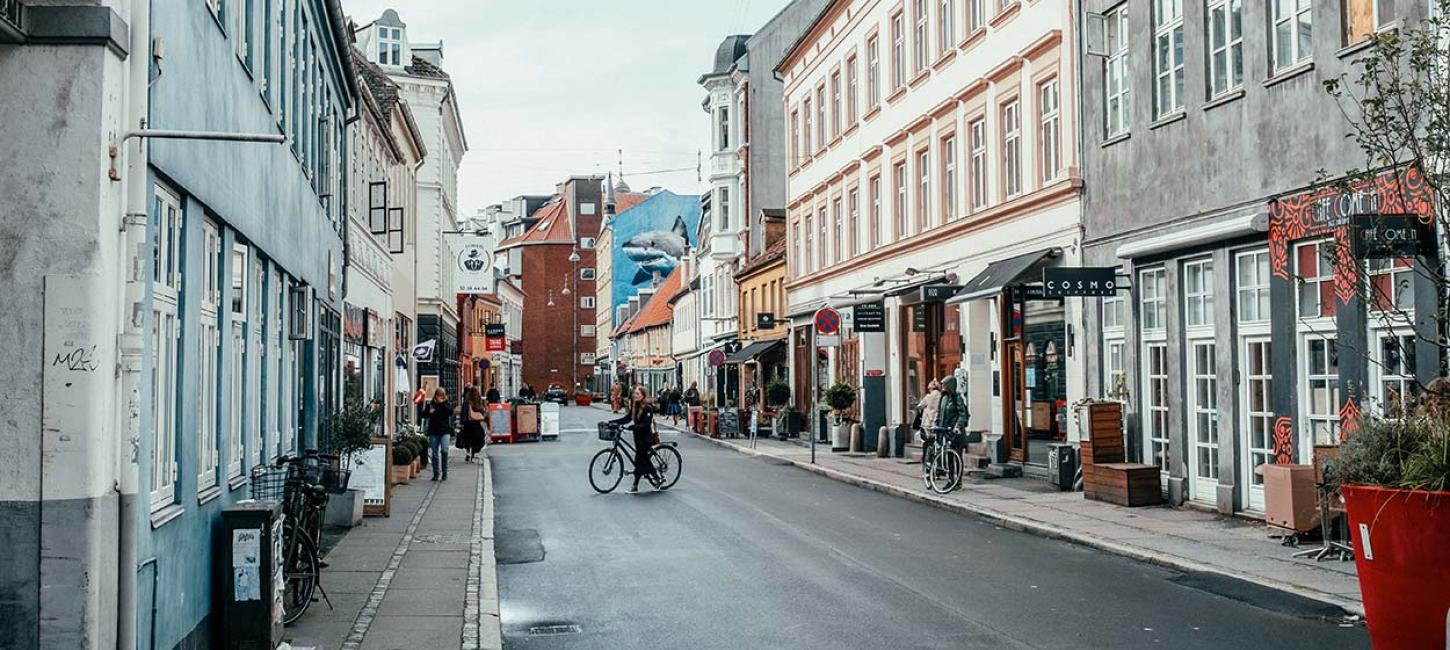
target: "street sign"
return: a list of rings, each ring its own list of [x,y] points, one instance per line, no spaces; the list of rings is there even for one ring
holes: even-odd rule
[[[773,329],[775,326],[775,317],[773,313],[756,313],[756,327],[759,329]]]
[[[817,333],[824,335],[830,335],[835,334],[839,331],[841,320],[840,312],[830,307],[825,307],[816,312],[814,321]]]
[[[1430,224],[1413,215],[1359,215],[1352,219],[1353,251],[1358,259],[1391,259],[1420,256],[1433,256],[1435,239]]]
[[[841,345],[842,337],[838,334],[833,334],[829,335],[817,335],[816,340],[817,347],[835,347]]]
[[[853,307],[853,330],[859,333],[884,333],[886,329],[886,315],[884,302],[877,302],[859,304]]]
[[[944,302],[962,291],[962,285],[939,284],[934,284],[921,287],[921,300],[924,302]]]
[[[713,367],[718,367],[724,365],[726,357],[724,350],[720,349],[715,349],[710,352],[708,356],[709,365]]]
[[[1066,297],[1110,297],[1115,295],[1118,289],[1116,277],[1117,269],[1113,267],[1051,267],[1043,269],[1043,297],[1051,298]]]
[[[492,364],[489,359],[481,359],[478,364],[480,368],[486,370],[490,368]]]

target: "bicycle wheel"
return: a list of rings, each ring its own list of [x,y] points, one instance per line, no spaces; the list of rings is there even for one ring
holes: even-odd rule
[[[287,538],[294,539],[294,547],[289,554],[284,567],[285,585],[283,595],[283,623],[289,625],[300,617],[310,605],[319,580],[319,573],[317,553],[312,541],[307,535],[288,535]]]
[[[931,475],[931,490],[940,494],[946,494],[954,490],[960,482],[962,473],[962,459],[954,450],[943,449],[938,451],[934,470]]]
[[[937,468],[937,464],[940,454],[935,442],[929,440],[924,445],[922,449],[922,475],[924,486],[928,489],[933,489],[933,476]]]
[[[682,458],[678,451],[672,446],[655,446],[651,452],[651,459],[657,474],[661,480],[660,489],[668,489],[674,486],[679,479],[682,471]]]
[[[602,450],[595,455],[591,461],[589,475],[591,485],[598,493],[608,493],[617,488],[626,470],[624,459],[617,449],[611,448]]]

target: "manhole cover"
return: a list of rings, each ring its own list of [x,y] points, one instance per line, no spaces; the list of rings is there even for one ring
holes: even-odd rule
[[[532,625],[527,632],[531,636],[554,636],[575,634],[579,634],[582,630],[578,624],[559,623]]]

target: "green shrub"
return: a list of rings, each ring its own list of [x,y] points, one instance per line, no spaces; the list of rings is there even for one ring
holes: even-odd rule
[[[767,386],[766,391],[766,398],[769,405],[773,407],[782,407],[790,402],[792,390],[790,385],[781,379],[777,378],[770,381]]]
[[[856,389],[845,382],[837,382],[826,390],[825,396],[826,402],[831,408],[839,412],[848,410],[855,404],[856,398]]]
[[[409,446],[400,443],[394,446],[392,453],[392,460],[394,465],[408,465],[412,463],[415,455]]]
[[[1338,454],[1328,467],[1328,480],[1335,485],[1348,484],[1396,488],[1443,491],[1450,490],[1450,440],[1445,421],[1420,414],[1397,420],[1388,420],[1375,417],[1365,417],[1340,448]]]

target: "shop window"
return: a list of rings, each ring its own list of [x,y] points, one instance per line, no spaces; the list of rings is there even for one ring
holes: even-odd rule
[[[1166,329],[1166,280],[1164,268],[1157,268],[1144,271],[1140,273],[1140,329],[1144,331],[1161,331]]]
[[[1415,272],[1412,259],[1370,259],[1365,262],[1370,281],[1370,303],[1377,312],[1391,312],[1403,316],[1414,310],[1414,293],[1413,289]]]
[[[1128,3],[1124,2],[1106,14],[1107,50],[1109,54],[1104,60],[1105,137],[1113,137],[1128,131],[1131,116],[1130,101],[1132,85],[1129,70]]]
[[[1392,23],[1394,16],[1394,0],[1340,0],[1342,24],[1342,39],[1341,44],[1346,46],[1362,42],[1372,37],[1378,30],[1386,27]],[[1432,6],[1437,3],[1432,1]]]
[[[1185,78],[1184,49],[1184,27],[1182,5],[1183,0],[1154,0],[1153,6],[1154,34],[1155,107],[1154,116],[1160,118],[1181,111],[1184,105],[1184,82]]]
[[[1267,321],[1270,316],[1269,257],[1267,251],[1262,250],[1242,253],[1236,255],[1236,290],[1238,314],[1238,322],[1247,323]]]
[[[1337,344],[1333,337],[1312,333],[1305,336],[1301,355],[1304,386],[1303,402],[1305,419],[1310,437],[1314,445],[1337,445],[1339,441],[1339,377]]]
[[[1211,96],[1220,96],[1242,87],[1243,75],[1243,53],[1242,0],[1210,0],[1208,6],[1209,82]]]
[[[1272,436],[1275,417],[1272,401],[1273,388],[1271,342],[1268,337],[1258,337],[1244,340],[1242,344],[1244,352],[1243,376],[1244,406],[1248,437],[1249,471],[1253,486],[1263,485],[1263,477],[1251,470],[1257,466],[1274,462],[1274,453]]]
[[[1145,463],[1157,465],[1162,473],[1166,474],[1169,470],[1168,449],[1169,444],[1168,417],[1168,371],[1166,342],[1147,343],[1144,348],[1143,364],[1144,378],[1142,425],[1146,442],[1144,450],[1146,454]]]
[[[1377,342],[1373,367],[1378,379],[1376,383],[1376,404],[1381,416],[1394,418],[1407,416],[1406,409],[1418,392],[1418,384],[1415,374],[1415,354],[1416,336],[1397,332],[1381,332],[1376,336]]]
[[[175,503],[175,486],[178,468],[177,457],[177,377],[180,339],[179,298],[183,285],[182,245],[184,233],[180,197],[157,186],[154,196],[152,222],[155,237],[153,252],[153,288],[151,383],[152,400],[151,409],[151,507],[153,512]]]
[[[1312,58],[1313,26],[1312,6],[1314,0],[1270,0],[1272,21],[1271,40],[1273,56],[1273,67],[1275,71],[1283,70]]]
[[[1183,268],[1186,326],[1191,327],[1212,327],[1214,318],[1214,300],[1213,271],[1211,261],[1204,260],[1186,263]]]
[[[1331,241],[1326,240],[1296,245],[1295,268],[1298,293],[1297,303],[1299,317],[1304,318],[1333,317],[1336,305],[1333,284],[1334,272],[1334,265]]]

